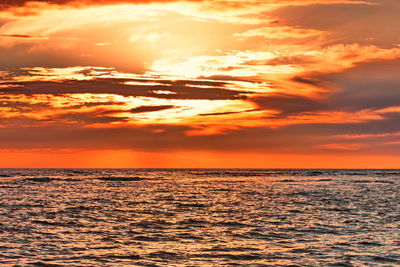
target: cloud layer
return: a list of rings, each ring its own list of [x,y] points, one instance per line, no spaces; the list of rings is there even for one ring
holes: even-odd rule
[[[100,149],[152,153],[207,151],[216,155],[254,153],[258,155],[280,153],[292,158],[296,155],[319,155],[325,158],[349,155],[360,157],[399,156],[400,80],[398,73],[400,65],[400,39],[396,33],[400,4],[395,1],[312,0],[308,1],[253,1],[249,0],[233,1],[128,1],[98,1],[50,0],[46,1],[3,1],[0,5],[0,141],[0,148],[16,152],[25,149],[75,150],[79,153]]]

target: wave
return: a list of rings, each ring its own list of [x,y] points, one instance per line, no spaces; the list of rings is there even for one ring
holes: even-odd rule
[[[104,181],[139,181],[148,180],[147,178],[137,177],[97,177],[96,179]]]
[[[54,181],[56,179],[54,179],[47,177],[34,177],[30,178],[26,178],[26,180],[34,182],[40,182],[42,183]]]
[[[41,261],[37,262],[34,262],[30,264],[31,266],[40,267],[65,267],[65,265],[56,264],[43,262]]]

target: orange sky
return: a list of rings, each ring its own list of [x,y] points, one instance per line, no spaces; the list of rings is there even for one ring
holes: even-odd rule
[[[76,1],[72,0],[14,1],[0,2],[0,167],[167,167],[364,168],[398,168],[400,157],[400,23],[398,18],[400,3],[396,0],[302,0],[228,0],[178,1],[128,0]]]

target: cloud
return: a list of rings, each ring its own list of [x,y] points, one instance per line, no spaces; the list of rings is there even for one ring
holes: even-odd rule
[[[175,106],[169,105],[165,105],[163,106],[142,106],[129,110],[129,112],[133,113],[137,113],[150,112],[159,111],[173,108]]]
[[[212,113],[198,114],[201,116],[216,116],[225,115],[238,114],[246,112],[258,111],[258,109],[253,109],[251,110],[240,111],[234,112],[224,112]]]
[[[323,100],[315,99],[299,95],[293,95],[281,93],[276,93],[278,94],[274,94],[263,96],[257,96],[249,99],[258,105],[260,108],[277,110],[280,112],[278,116],[287,116],[291,114],[322,110],[326,110],[326,106]]]
[[[329,105],[333,107],[347,110],[370,109],[380,109],[392,106],[397,106],[400,101],[400,96],[398,92],[400,85],[400,79],[398,75],[398,70],[400,67],[400,59],[389,61],[378,61],[360,65],[348,71],[341,73],[326,75],[319,78],[335,83],[338,89],[329,100]]]
[[[392,26],[397,25],[398,2],[392,1],[348,1],[342,0],[268,1],[85,1],[55,0],[38,2],[18,1],[2,1],[0,27],[0,148],[109,149],[129,149],[137,151],[215,151],[323,154],[399,153],[391,146],[398,143],[399,119],[398,74],[400,53],[399,40]]]
[[[281,27],[267,27],[252,29],[242,33],[235,34],[235,36],[244,38],[249,37],[263,37],[267,39],[283,39],[302,38],[306,38],[319,36],[325,33],[322,31],[310,29],[304,29],[294,28],[286,26]]]
[[[1,36],[0,34],[0,38],[13,38],[30,39],[45,39],[45,37],[41,36],[24,35],[22,34],[2,34]]]
[[[400,8],[398,1],[386,0],[379,0],[377,1],[368,1],[370,5],[346,5],[342,4],[328,5],[319,4],[307,6],[287,6],[270,13],[271,17],[276,17],[285,21],[288,26],[293,26],[330,32],[330,38],[324,41],[328,44],[335,44],[342,43],[347,44],[355,42],[364,45],[373,45],[387,47],[392,47],[397,45],[400,41],[398,37],[400,33],[400,23],[398,19],[398,15]]]
[[[212,84],[209,88],[205,89],[188,84],[180,84],[170,81],[166,84],[158,85],[128,85],[123,83],[118,79],[95,79],[93,80],[85,80],[81,81],[77,80],[51,81],[41,81],[11,82],[3,83],[0,88],[0,92],[8,94],[23,94],[27,95],[42,94],[50,94],[54,95],[61,94],[115,94],[123,96],[133,96],[162,97],[164,99],[208,99],[212,100],[225,99],[241,99],[240,92],[234,91],[220,87],[213,87]],[[170,91],[175,94],[158,94],[157,91]],[[149,80],[150,83],[155,80]],[[125,80],[125,82],[130,80]]]
[[[361,3],[363,4],[368,3],[367,1],[353,0],[305,0],[301,1],[297,0],[267,0],[263,1],[257,0],[249,0],[245,1],[239,0],[218,0],[214,1],[206,0],[44,0],[40,2],[43,3],[57,5],[68,5],[75,6],[98,5],[123,4],[129,3],[134,4],[141,4],[177,2],[213,2],[214,4],[221,5],[236,7],[240,7],[251,4],[255,5],[260,4],[287,4],[291,5],[300,4],[298,5],[321,3],[325,4],[340,3],[352,3],[357,4]],[[21,0],[17,1],[11,0],[5,0],[0,3],[0,8],[7,8],[15,6],[23,6],[27,4],[32,4],[37,1],[31,0]]]
[[[117,122],[125,122],[129,121],[129,118],[120,117],[102,116],[98,116],[98,114],[94,113],[85,113],[79,112],[81,113],[66,113],[56,117],[47,119],[50,121],[53,120],[58,122],[62,122],[66,124],[81,124],[85,125],[96,124],[109,124]]]
[[[326,144],[318,146],[318,148],[331,150],[348,151],[355,151],[360,150],[363,146],[359,144]]]
[[[24,131],[18,127],[8,127],[0,130],[0,148],[70,148],[93,149],[132,149],[142,151],[174,151],[181,150],[232,151],[230,152],[246,151],[270,153],[320,153],[330,153],[334,150],[332,144],[350,147],[354,144],[360,144],[359,150],[346,150],[350,153],[362,152],[377,153],[398,153],[394,147],[387,146],[386,142],[395,141],[395,139],[381,139],[373,142],[369,141],[365,142],[358,140],[344,140],[337,137],[341,134],[352,134],[369,132],[374,133],[391,131],[387,126],[393,126],[400,121],[394,118],[384,121],[373,121],[362,124],[358,123],[341,123],[324,125],[314,124],[292,125],[273,129],[262,127],[231,129],[224,135],[188,135],[184,132],[192,130],[189,126],[178,126],[166,125],[134,127],[86,128],[79,127],[75,124],[69,125],[43,125],[39,127],[24,127]],[[60,142],[60,140],[68,140],[68,142]],[[158,129],[163,131],[154,131]]]

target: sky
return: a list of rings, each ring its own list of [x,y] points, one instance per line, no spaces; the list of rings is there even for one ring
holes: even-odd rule
[[[2,0],[0,4],[0,167],[66,167],[205,168],[399,168],[400,158],[400,2],[396,0],[190,0],[184,1],[162,0]]]

